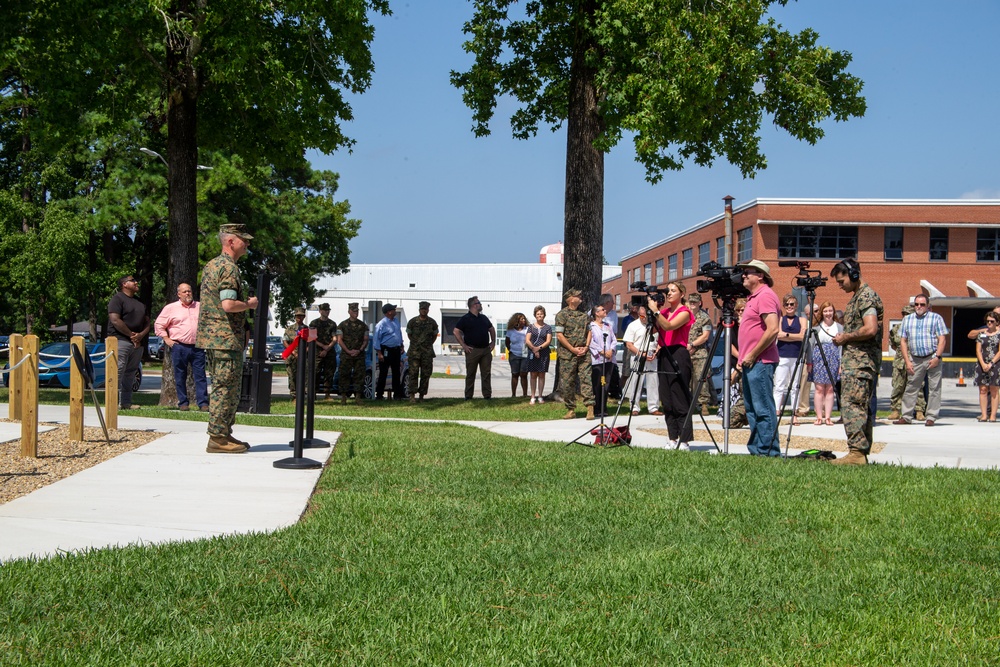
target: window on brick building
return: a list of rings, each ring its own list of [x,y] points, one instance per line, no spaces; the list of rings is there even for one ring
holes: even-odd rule
[[[710,242],[706,242],[699,245],[698,248],[698,268],[711,261],[710,254]]]
[[[831,225],[778,225],[778,258],[835,259],[857,256],[857,228]]]
[[[689,276],[693,274],[693,249],[689,248],[682,251],[682,264],[683,276]]]
[[[948,228],[931,228],[929,240],[929,261],[936,261],[947,262],[948,258],[949,242],[949,232]]]
[[[652,263],[648,263],[643,266],[644,275],[643,279],[647,284],[652,282]]]
[[[753,230],[751,226],[737,231],[737,263],[747,262],[751,260],[753,251],[752,242]]]
[[[976,262],[989,262],[1000,261],[1000,229],[990,228],[981,228],[977,230]]]
[[[725,236],[721,237],[718,237],[716,243],[716,259],[715,261],[721,265],[725,266]]]
[[[884,228],[884,259],[887,261],[902,261],[903,257],[903,227],[888,226]]]
[[[655,261],[655,280],[656,284],[662,283],[664,279],[664,261],[662,258]]]
[[[668,280],[676,280],[678,276],[677,275],[677,254],[673,254],[668,257]]]

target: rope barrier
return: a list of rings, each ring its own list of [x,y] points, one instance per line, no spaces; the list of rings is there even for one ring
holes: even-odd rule
[[[25,354],[14,366],[8,369],[4,369],[4,372],[7,372],[15,370],[31,358],[31,352]]]
[[[92,361],[97,361],[108,358],[112,353],[108,350],[103,353],[88,354]],[[71,359],[71,355],[58,355],[47,353],[43,353],[39,352],[39,357],[45,357],[53,359],[58,359],[67,360]]]

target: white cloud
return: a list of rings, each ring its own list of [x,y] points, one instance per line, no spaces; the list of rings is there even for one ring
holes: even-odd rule
[[[1000,189],[978,189],[963,193],[958,197],[961,199],[1000,199]]]

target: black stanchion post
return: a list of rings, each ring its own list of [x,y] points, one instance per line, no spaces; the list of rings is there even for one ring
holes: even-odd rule
[[[289,444],[294,448],[292,457],[279,460],[273,463],[273,467],[285,469],[314,469],[323,467],[320,462],[303,457],[303,427],[305,407],[303,399],[304,395],[303,390],[306,383],[306,351],[302,349],[305,339],[299,337],[298,344],[296,390],[298,398],[295,411],[294,440]]]
[[[314,427],[316,390],[315,383],[316,349],[317,342],[316,329],[309,329],[308,358],[307,364],[309,369],[307,385],[308,399],[305,427],[305,435],[303,442],[303,448],[319,448],[331,446],[329,442],[319,438],[314,437]]]

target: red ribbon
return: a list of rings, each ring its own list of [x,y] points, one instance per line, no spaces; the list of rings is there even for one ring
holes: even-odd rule
[[[296,334],[296,336],[290,344],[282,351],[282,357],[285,361],[296,349],[300,340],[309,340],[309,328],[302,328]]]

